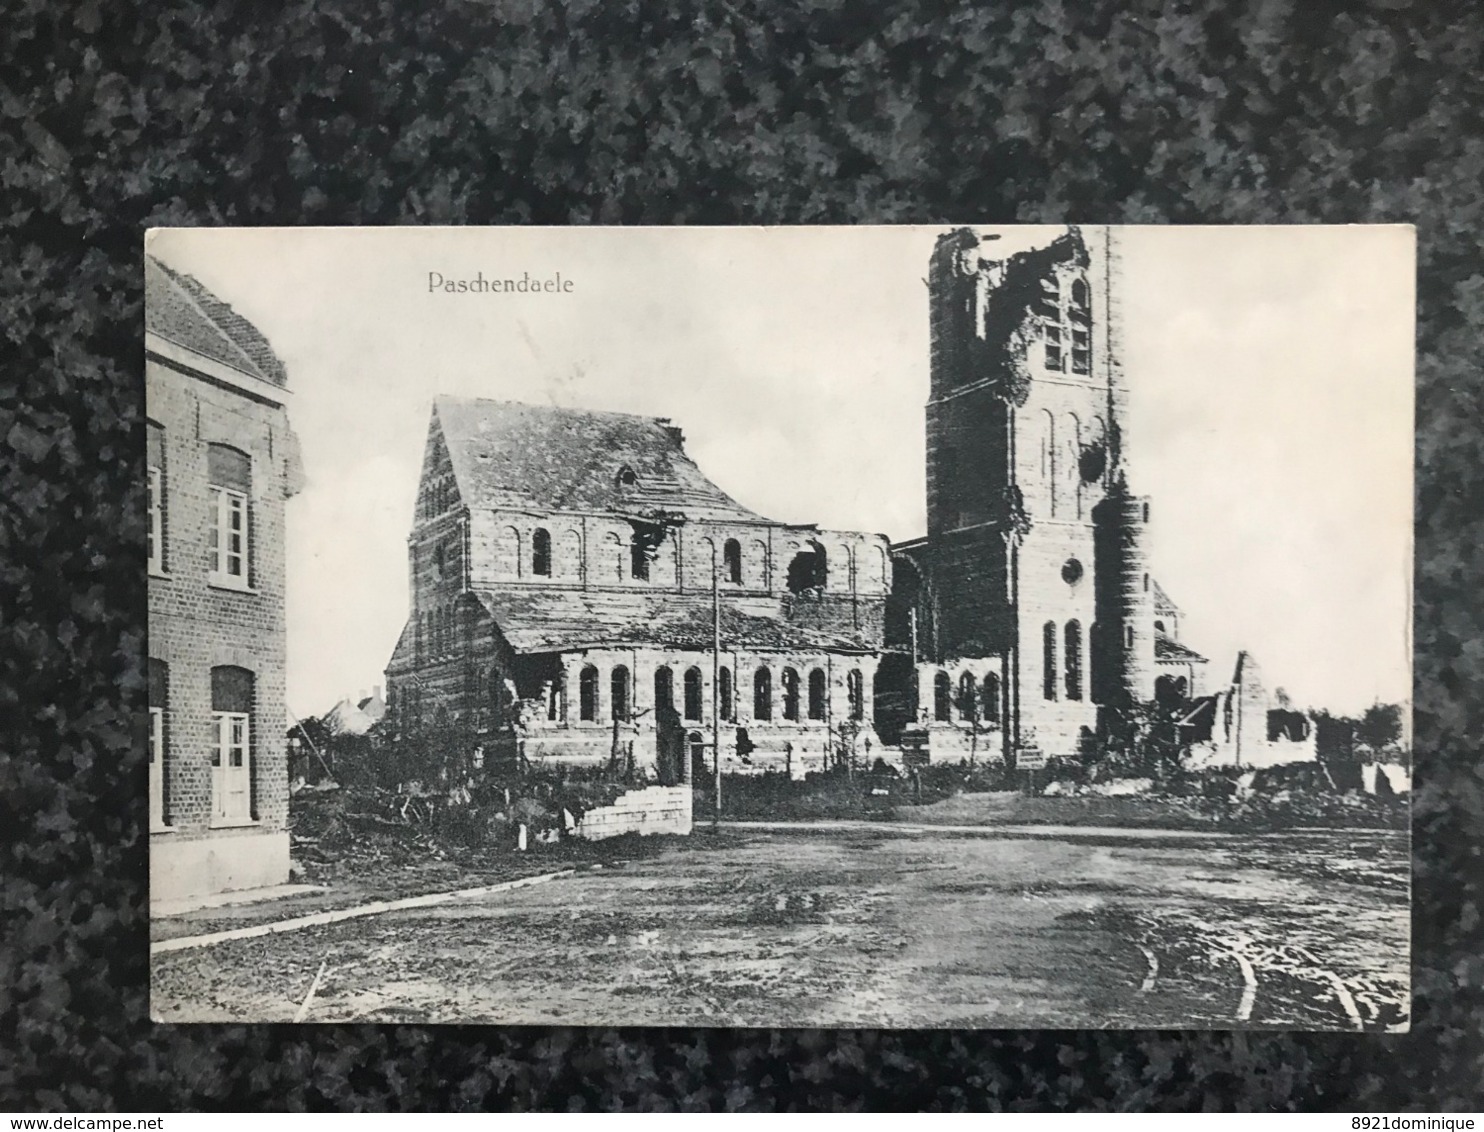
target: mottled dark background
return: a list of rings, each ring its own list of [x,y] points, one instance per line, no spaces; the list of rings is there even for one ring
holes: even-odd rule
[[[1480,332],[1484,327],[1484,86],[1479,72],[1484,6],[1413,0],[1280,0],[1247,6],[1211,0],[1053,0],[981,10],[728,0],[559,4],[302,0],[273,4],[6,0],[0,25],[0,353],[8,380],[0,388],[0,596],[0,826],[14,841],[3,862],[0,1107],[42,1110],[303,1107],[567,1107],[1460,1109],[1481,1105],[1481,898],[1484,510]],[[141,243],[146,226],[174,224],[1005,222],[1070,220],[1151,222],[1415,221],[1420,236],[1415,1031],[1405,1036],[1130,1033],[694,1032],[382,1027],[154,1027],[147,1020],[142,650],[144,624]]]

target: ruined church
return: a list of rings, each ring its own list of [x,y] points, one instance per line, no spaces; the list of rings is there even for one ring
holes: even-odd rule
[[[1273,709],[1248,657],[1228,685],[1207,689],[1206,659],[1180,639],[1180,611],[1152,575],[1146,543],[1156,506],[1127,483],[1127,394],[1121,364],[1118,249],[1112,232],[1072,229],[1041,247],[996,258],[994,240],[963,228],[939,237],[927,277],[931,343],[927,420],[927,535],[892,545],[884,535],[778,522],[743,507],[706,476],[685,451],[682,430],[666,419],[442,396],[433,405],[408,552],[411,612],[385,673],[393,731],[454,727],[481,758],[629,765],[668,781],[684,781],[716,753],[725,772],[816,770],[836,760],[1019,761],[1080,755],[1123,704],[1156,702],[1179,719],[1208,761],[1273,762],[1313,755],[1307,719]]]

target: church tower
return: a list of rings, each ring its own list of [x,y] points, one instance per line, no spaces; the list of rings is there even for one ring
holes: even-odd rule
[[[939,239],[930,267],[931,387],[927,408],[927,538],[923,553],[930,583],[935,656],[924,660],[944,666],[966,657],[999,657],[1005,752],[1031,745],[1050,755],[1073,755],[1097,726],[1097,703],[1124,689],[1138,695],[1153,662],[1151,631],[1144,629],[1149,581],[1140,563],[1148,504],[1128,495],[1121,464],[1125,399],[1119,363],[1116,250],[1111,232],[1072,230],[1037,247],[997,256],[996,237],[961,229]]]

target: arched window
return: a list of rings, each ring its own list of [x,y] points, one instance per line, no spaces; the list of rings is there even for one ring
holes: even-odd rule
[[[1125,647],[1131,649],[1134,644],[1134,629],[1132,625],[1125,625],[1124,638]]]
[[[580,720],[587,722],[596,721],[598,717],[598,670],[593,666],[587,665],[580,671],[579,686]]]
[[[638,479],[636,474],[632,468],[626,465],[619,470],[615,478],[616,487],[625,488],[632,487],[637,485]]]
[[[554,570],[557,576],[572,578],[580,577],[582,570],[582,539],[577,531],[569,529],[563,533],[559,541],[554,564]]]
[[[1044,487],[1044,494],[1049,516],[1055,517],[1057,513],[1057,475],[1059,454],[1056,447],[1056,431],[1054,417],[1048,409],[1041,412],[1041,476]]]
[[[551,535],[545,528],[536,528],[532,535],[532,573],[537,576],[548,577],[552,575],[551,544]]]
[[[957,706],[960,719],[967,722],[977,721],[978,715],[978,700],[976,684],[972,673],[966,671],[962,673],[959,679],[957,698]]]
[[[1066,699],[1077,702],[1083,698],[1081,626],[1077,619],[1066,623],[1064,634],[1065,640],[1065,681]]]
[[[736,721],[732,670],[726,666],[719,669],[719,718],[723,721],[731,722]]]
[[[1157,631],[1164,632],[1166,631],[1166,627],[1165,622],[1161,619],[1156,619],[1154,622],[1154,627]]]
[[[823,720],[826,715],[826,698],[827,684],[825,672],[817,668],[810,671],[808,682],[808,717],[812,720]]]
[[[1058,633],[1056,623],[1048,621],[1043,625],[1043,697],[1047,700],[1056,700],[1058,696],[1058,680],[1057,641]]]
[[[631,683],[629,669],[623,665],[618,665],[611,672],[611,707],[613,718],[622,721],[629,721],[631,714]]]
[[[512,525],[500,529],[497,545],[496,568],[500,576],[510,578],[519,577],[521,570],[521,533]]]
[[[982,686],[982,718],[988,722],[997,722],[1000,717],[1000,682],[997,674],[992,672],[985,675]]]
[[[940,670],[934,676],[934,720],[945,723],[951,719],[952,684],[949,675],[945,672]]]
[[[1091,338],[1090,315],[1090,295],[1087,283],[1079,278],[1073,282],[1069,310],[1071,357],[1071,369],[1074,374],[1087,375],[1091,373],[1090,342]]]
[[[797,721],[800,717],[800,680],[798,672],[791,667],[785,667],[782,674],[783,716],[786,720]]]
[[[762,541],[754,540],[749,545],[748,561],[753,564],[751,568],[755,571],[756,588],[770,590],[774,587],[769,570],[769,561],[768,548]]]
[[[702,674],[699,667],[692,666],[684,672],[684,716],[685,720],[698,721],[702,719]]]
[[[1150,506],[1147,502],[1142,505],[1142,517],[1144,522],[1147,523],[1150,521]]]
[[[622,541],[619,535],[609,531],[603,538],[604,558],[600,574],[611,580],[621,582],[626,578],[627,564]]]
[[[1083,438],[1083,428],[1079,417],[1074,413],[1068,413],[1063,419],[1062,452],[1059,458],[1058,473],[1063,482],[1059,487],[1071,518],[1082,518],[1081,471],[1080,467]]]
[[[731,584],[741,585],[742,580],[742,568],[741,547],[739,541],[735,539],[727,539],[723,549],[725,571],[724,576],[726,581]]]
[[[1087,314],[1089,306],[1089,289],[1085,280],[1078,278],[1073,283],[1071,290],[1071,310],[1074,316],[1078,314]]]
[[[213,585],[247,590],[251,584],[251,560],[252,516],[251,512],[252,476],[251,459],[247,453],[225,445],[211,443],[208,447],[208,477],[210,486],[211,520],[210,530],[211,552],[209,580]]]
[[[864,693],[863,676],[860,670],[854,669],[848,673],[846,682],[849,711],[849,719],[857,721],[864,719]]]
[[[246,821],[252,818],[252,761],[254,694],[254,674],[246,669],[233,666],[212,667],[210,672],[213,728],[212,765],[213,814],[218,821]]]
[[[668,666],[662,666],[656,669],[654,681],[654,697],[657,714],[661,711],[674,712],[673,672]]]
[[[630,575],[632,579],[646,581],[650,580],[651,566],[651,558],[650,547],[637,531],[632,536],[630,542]]]
[[[770,670],[766,667],[760,667],[755,671],[753,686],[754,696],[753,715],[755,719],[763,721],[772,720],[772,680]]]
[[[1150,576],[1147,572],[1144,573],[1142,578],[1143,590],[1147,593],[1150,589]]]
[[[558,672],[548,686],[547,697],[547,715],[549,721],[560,721],[565,719],[566,711],[566,677],[564,672]]]

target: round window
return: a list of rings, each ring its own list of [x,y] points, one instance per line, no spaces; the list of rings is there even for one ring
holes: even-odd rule
[[[1083,567],[1079,560],[1070,557],[1062,567],[1061,574],[1064,581],[1070,585],[1077,583],[1083,576]]]

